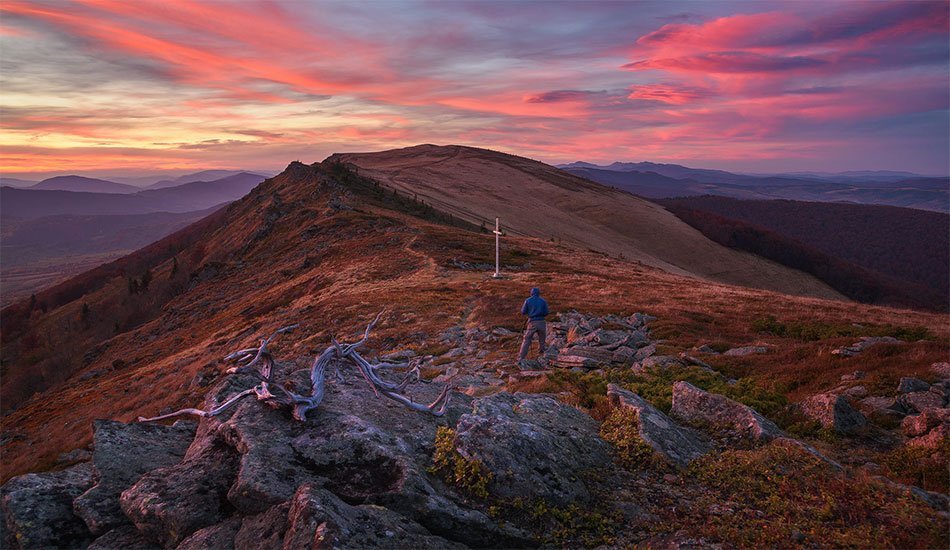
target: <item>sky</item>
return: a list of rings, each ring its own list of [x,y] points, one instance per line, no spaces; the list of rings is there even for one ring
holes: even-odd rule
[[[73,173],[105,175],[222,168],[279,170],[293,160],[316,162],[335,152],[381,150],[424,143],[472,145],[513,153],[548,162],[656,161],[748,172],[890,170],[946,175],[950,169],[950,2],[674,2],[455,2],[312,2],[89,0],[64,2],[0,1],[0,173],[20,177]]]

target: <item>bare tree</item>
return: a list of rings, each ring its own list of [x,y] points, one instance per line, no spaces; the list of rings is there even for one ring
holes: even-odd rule
[[[411,383],[420,381],[419,366],[408,363],[371,363],[359,354],[358,349],[368,340],[370,332],[381,317],[379,313],[365,329],[362,339],[352,344],[341,344],[334,339],[329,347],[315,359],[310,369],[310,383],[309,394],[301,395],[287,389],[273,380],[274,360],[266,346],[279,334],[292,331],[298,324],[280,328],[268,337],[261,340],[258,347],[238,350],[225,357],[225,361],[236,361],[240,364],[227,370],[229,374],[250,374],[261,381],[258,385],[233,395],[221,404],[209,410],[189,408],[150,418],[138,417],[139,422],[151,422],[184,415],[207,417],[216,416],[244,397],[254,394],[259,400],[276,407],[291,407],[295,420],[305,421],[308,412],[318,407],[324,398],[327,366],[335,362],[335,374],[338,381],[343,380],[339,365],[344,362],[353,365],[374,391],[377,397],[384,396],[400,403],[413,410],[440,416],[444,415],[449,399],[450,385],[446,386],[435,400],[428,405],[415,402],[403,392]],[[390,382],[381,377],[380,370],[409,368],[400,382]]]

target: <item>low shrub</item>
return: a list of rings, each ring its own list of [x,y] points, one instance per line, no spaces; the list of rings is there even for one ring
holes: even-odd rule
[[[479,459],[469,460],[462,456],[456,449],[455,444],[456,432],[450,428],[441,426],[437,429],[433,459],[433,465],[429,468],[429,472],[441,476],[444,480],[472,496],[484,499],[488,497],[488,485],[494,476]]]
[[[734,450],[699,458],[688,467],[687,474],[691,481],[702,484],[705,488],[697,505],[699,510],[728,505],[730,512],[721,514],[694,514],[676,519],[678,528],[684,528],[697,535],[740,547],[787,547],[797,543],[808,546],[869,548],[882,547],[947,547],[946,524],[932,508],[870,478],[843,476],[816,457],[799,450],[774,446],[766,446],[752,450]]]

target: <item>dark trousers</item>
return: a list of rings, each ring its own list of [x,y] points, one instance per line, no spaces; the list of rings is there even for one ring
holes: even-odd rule
[[[526,358],[533,338],[537,336],[539,343],[539,351],[542,355],[546,350],[546,324],[544,320],[529,320],[526,327],[519,355],[519,360],[523,360]]]

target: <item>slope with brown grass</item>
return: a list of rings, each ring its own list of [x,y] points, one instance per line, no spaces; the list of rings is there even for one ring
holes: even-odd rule
[[[493,151],[460,146],[422,145],[403,149],[373,153],[334,154],[326,160],[355,165],[361,175],[366,176],[470,222],[493,224],[495,216],[500,216],[511,234],[553,240],[640,262],[673,273],[692,276],[708,280],[802,295],[830,298],[844,298],[837,292],[811,276],[745,252],[729,249],[713,242],[663,208],[625,192],[598,184],[537,161]]]
[[[46,296],[47,312],[21,304],[4,310],[3,361],[5,394],[24,372],[49,371],[54,379],[40,382],[39,392],[3,418],[3,477],[52,466],[59,453],[88,444],[93,418],[126,420],[199,403],[209,384],[223,371],[222,355],[278,326],[300,322],[301,328],[273,345],[275,355],[305,362],[332,339],[352,337],[381,309],[385,312],[368,345],[368,353],[407,348],[421,351],[438,343],[438,335],[450,326],[520,329],[519,305],[530,286],[541,286],[556,312],[575,309],[597,314],[645,311],[658,317],[653,330],[671,346],[689,346],[712,340],[740,344],[763,339],[775,344],[775,354],[732,359],[728,367],[795,396],[819,389],[857,366],[854,361],[831,359],[827,350],[848,338],[805,341],[763,333],[755,321],[772,316],[782,323],[885,324],[908,328],[927,327],[930,340],[905,343],[859,368],[891,375],[917,372],[946,355],[947,316],[802,297],[702,281],[570,245],[514,235],[505,239],[501,263],[511,267],[507,279],[497,280],[464,264],[490,261],[494,240],[474,226],[417,203],[363,178],[349,177],[338,166],[296,163],[214,217],[111,267],[83,275]],[[507,338],[486,344],[484,361],[509,359],[516,353],[517,339]],[[149,290],[130,295],[128,281],[147,270],[153,275]],[[518,370],[513,361],[503,363],[508,373]]]

